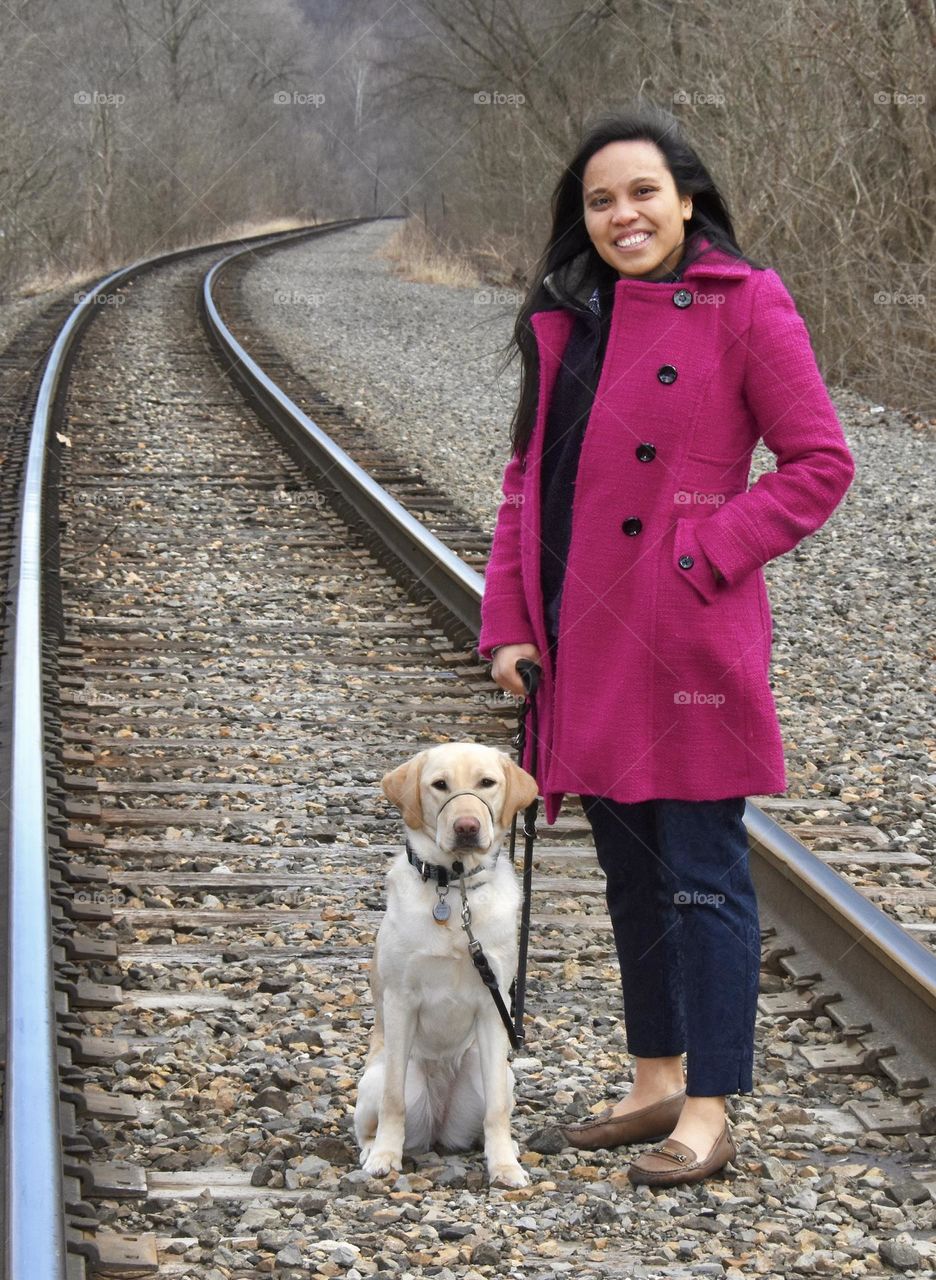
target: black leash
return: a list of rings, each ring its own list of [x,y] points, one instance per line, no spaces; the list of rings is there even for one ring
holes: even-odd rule
[[[500,991],[498,981],[482,948],[481,942],[474,937],[471,928],[469,903],[462,878],[462,913],[461,922],[469,941],[469,953],[482,980],[492,995],[514,1052],[522,1047],[522,1034],[518,1037],[515,1028]]]
[[[517,1049],[526,1041],[523,1024],[532,891],[533,848],[536,837],[535,821],[538,811],[539,799],[536,795],[524,812],[523,832],[525,839],[522,885],[523,894],[517,975],[510,987],[513,1026],[509,1028],[512,1046]],[[524,685],[525,697],[518,714],[518,729],[513,741],[518,753],[518,762],[522,767],[527,735],[527,720],[531,713],[533,722],[531,764],[529,771],[535,776],[537,759],[538,725],[535,697],[541,674],[541,667],[530,659],[522,658],[515,663]],[[512,823],[509,846],[509,854],[512,865],[515,860],[517,817],[515,812]]]

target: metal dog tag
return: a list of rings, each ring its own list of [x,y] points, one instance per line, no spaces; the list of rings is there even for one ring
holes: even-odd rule
[[[447,902],[441,899],[432,907],[432,914],[436,921],[441,922],[447,921],[451,914],[451,909]]]

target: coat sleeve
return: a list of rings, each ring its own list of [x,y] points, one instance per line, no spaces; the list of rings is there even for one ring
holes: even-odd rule
[[[786,553],[825,522],[843,498],[854,477],[855,465],[839,420],[816,363],[806,326],[777,272],[769,269],[760,272],[749,329],[743,340],[747,348],[743,387],[745,399],[766,445],[777,456],[776,470],[763,474],[747,492],[735,496],[702,520],[685,522],[675,557],[690,554],[702,572],[688,577],[709,603],[726,585],[716,580],[710,569],[714,565],[730,587],[773,558]]]
[[[523,590],[521,560],[521,509],[523,502],[523,472],[521,459],[515,452],[504,469],[502,484],[503,500],[499,507],[489,560],[485,572],[481,611],[481,627],[477,647],[481,659],[490,660],[492,648],[506,644],[536,644]]]

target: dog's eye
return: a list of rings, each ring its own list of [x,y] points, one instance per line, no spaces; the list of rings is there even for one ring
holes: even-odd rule
[[[442,791],[448,790],[448,783],[443,779],[439,779],[433,782],[431,786]]]
[[[497,785],[496,780],[494,779],[485,777],[481,779],[480,786],[485,787],[489,787]]]

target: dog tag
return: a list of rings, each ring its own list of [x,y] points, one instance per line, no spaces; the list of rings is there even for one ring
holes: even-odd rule
[[[451,909],[447,902],[443,900],[439,900],[432,908],[432,914],[436,921],[442,922],[447,921],[451,914]]]

